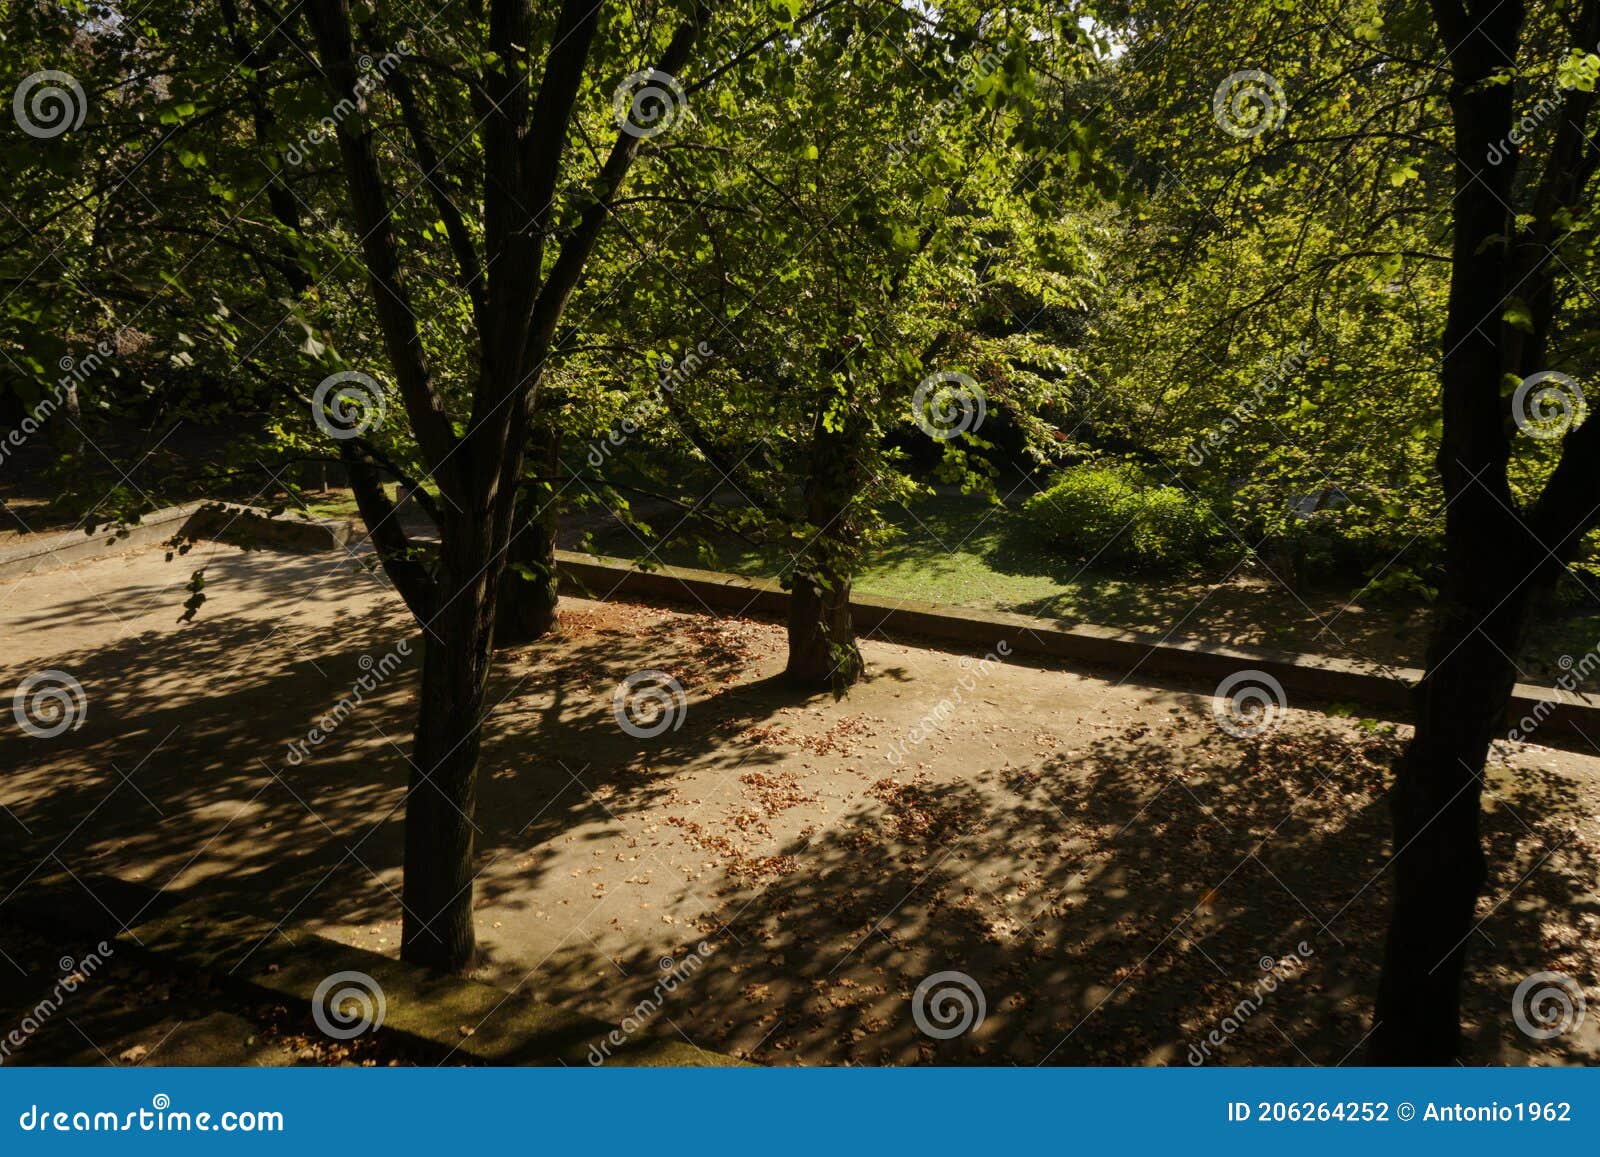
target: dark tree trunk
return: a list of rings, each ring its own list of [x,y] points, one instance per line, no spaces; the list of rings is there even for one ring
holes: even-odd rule
[[[1431,644],[1428,675],[1417,691],[1416,733],[1397,765],[1390,803],[1394,834],[1393,903],[1368,1058],[1377,1064],[1440,1065],[1453,1063],[1460,1054],[1460,991],[1466,952],[1472,938],[1478,899],[1488,873],[1480,835],[1482,777],[1491,741],[1502,730],[1516,671],[1509,657],[1518,652],[1533,592],[1527,583],[1495,604],[1448,608]]]
[[[440,582],[440,608],[425,633],[423,667],[406,805],[401,956],[409,962],[456,973],[471,968],[476,953],[472,918],[477,763],[486,704],[486,686],[492,651],[494,574],[471,565],[483,552],[470,545],[446,566],[466,580]]]
[[[507,554],[508,565],[501,581],[495,640],[496,646],[512,646],[530,643],[557,629],[559,622],[558,574],[555,556],[555,527],[552,521],[536,516],[519,526]]]
[[[500,587],[495,639],[497,647],[531,643],[558,628],[558,575],[555,556],[559,509],[555,479],[559,463],[560,436],[556,431],[540,429],[530,439],[528,461],[539,478],[525,487],[519,499],[516,525]]]
[[[856,641],[850,606],[850,570],[856,533],[851,511],[859,486],[859,457],[854,449],[854,420],[842,431],[828,431],[820,420],[812,443],[806,489],[808,540],[795,565],[788,617],[788,658],[785,677],[796,686],[816,690],[831,690],[838,696],[860,679],[865,667]]]
[[[848,578],[837,578],[824,588],[822,580],[796,573],[788,613],[788,654],[786,677],[797,686],[819,690],[840,690],[855,683],[863,672],[863,661],[856,643],[849,602],[850,582]]]
[[[1480,21],[1445,5],[1439,9],[1455,72],[1450,94],[1455,140],[1452,271],[1441,371],[1443,433],[1437,462],[1446,501],[1444,579],[1425,677],[1416,694],[1416,733],[1399,761],[1390,801],[1393,821],[1393,903],[1368,1057],[1381,1064],[1449,1064],[1460,1055],[1459,1005],[1462,973],[1487,868],[1480,837],[1480,795],[1489,744],[1505,717],[1540,553],[1535,552],[1507,480],[1510,441],[1500,387],[1509,362],[1501,316],[1509,283],[1505,248],[1492,240],[1511,233],[1512,165],[1490,163],[1491,146],[1510,132],[1513,86],[1486,82],[1516,51],[1521,5],[1509,2]]]

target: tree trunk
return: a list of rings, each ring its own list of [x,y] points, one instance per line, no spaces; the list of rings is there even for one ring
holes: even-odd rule
[[[531,643],[558,628],[558,576],[555,555],[555,521],[536,516],[519,526],[507,554],[507,568],[502,577],[496,624],[495,644],[502,647]]]
[[[406,807],[401,956],[404,961],[458,973],[471,967],[476,955],[472,917],[476,776],[491,648],[493,610],[489,575],[466,570],[467,582],[441,584],[440,610],[424,634],[423,666]]]
[[[530,437],[528,461],[539,478],[528,484],[519,497],[515,534],[507,553],[507,564],[501,583],[496,619],[495,645],[510,646],[531,643],[558,628],[558,576],[555,555],[559,510],[555,480],[559,465],[560,434],[556,431],[539,429]]]
[[[796,685],[810,689],[839,691],[857,682],[863,672],[863,661],[856,643],[849,602],[850,582],[847,577],[834,579],[824,587],[824,580],[796,573],[789,605],[787,678]]]
[[[1397,765],[1390,805],[1394,828],[1393,905],[1368,1057],[1375,1064],[1442,1065],[1453,1063],[1460,1055],[1460,992],[1465,956],[1475,928],[1477,902],[1488,873],[1480,832],[1482,778],[1491,740],[1502,730],[1516,671],[1509,656],[1517,655],[1533,593],[1527,583],[1494,606],[1471,606],[1447,613],[1430,646],[1429,672],[1417,692],[1416,733]]]
[[[807,542],[796,561],[788,618],[788,658],[785,677],[796,686],[841,694],[863,674],[864,664],[856,642],[849,602],[851,585],[850,572],[856,533],[850,511],[859,487],[859,456],[854,451],[854,420],[848,421],[844,431],[831,431],[819,420],[811,448],[806,488]]]

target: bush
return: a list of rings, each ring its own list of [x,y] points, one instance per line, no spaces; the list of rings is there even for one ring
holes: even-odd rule
[[[1022,509],[1023,519],[1047,545],[1071,556],[1103,565],[1158,571],[1171,571],[1202,566],[1213,560],[1223,532],[1204,501],[1180,487],[1156,484],[1129,466],[1098,464],[1072,468],[1058,477],[1047,490],[1026,501]]]

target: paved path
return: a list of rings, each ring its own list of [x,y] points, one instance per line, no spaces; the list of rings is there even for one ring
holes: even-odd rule
[[[1098,677],[868,640],[871,680],[843,701],[795,698],[778,683],[784,639],[779,625],[569,599],[563,638],[502,657],[483,751],[478,925],[487,978],[613,1020],[660,1017],[694,1043],[766,1062],[1178,1063],[1262,980],[1260,960],[1304,953],[1301,968],[1212,1060],[1337,1063],[1360,1041],[1387,896],[1384,791],[1391,738],[1292,709],[1264,741],[1239,740],[1216,727],[1207,688],[1117,686]],[[0,830],[41,859],[205,893],[384,952],[397,947],[403,787],[417,665],[413,628],[397,600],[347,556],[290,557],[207,545],[172,563],[150,549],[0,585],[6,687],[47,668],[79,680],[88,709],[81,728],[44,740],[7,732],[0,749]],[[1494,773],[1489,832],[1497,869],[1475,953],[1469,1008],[1480,1057],[1518,1061],[1533,1048],[1507,1016],[1511,989],[1533,970],[1572,973],[1596,1001],[1598,762],[1530,747]],[[625,734],[612,712],[617,682],[644,669],[668,672],[687,694],[682,725],[647,740]],[[984,1024],[947,1041],[923,1033],[911,1013],[917,983],[934,972],[963,972],[984,995]],[[1600,1053],[1597,1016],[1539,1055],[1552,1061]],[[319,741],[312,729],[367,676],[394,668]],[[205,565],[208,600],[193,623],[179,623],[190,572]]]

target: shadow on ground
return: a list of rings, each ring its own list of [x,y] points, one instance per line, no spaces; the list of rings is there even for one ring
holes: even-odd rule
[[[1301,715],[1264,739],[1240,740],[1217,731],[1198,696],[1117,687],[1035,666],[1009,665],[937,742],[886,766],[881,743],[940,697],[958,659],[880,645],[873,682],[842,703],[798,698],[775,681],[777,627],[638,608],[572,602],[562,640],[507,654],[494,679],[482,766],[479,907],[489,977],[613,1020],[630,1015],[706,1047],[770,1063],[1187,1063],[1215,1031],[1205,1063],[1331,1063],[1359,1059],[1387,901],[1385,788],[1394,739]],[[223,896],[240,907],[393,951],[397,937],[401,818],[417,657],[410,620],[323,559],[251,560],[218,555],[219,595],[194,625],[168,627],[182,593],[134,574],[109,597],[68,593],[15,616],[22,628],[91,641],[47,656],[86,687],[90,708],[82,728],[48,741],[8,735],[0,750],[0,830],[42,866],[93,870]],[[1523,975],[1559,970],[1593,993],[1599,913],[1592,763],[1581,776],[1533,767],[1494,774],[1487,828],[1495,872],[1475,938],[1468,1002],[1473,1058],[1483,1063],[1595,1059],[1594,1017],[1577,1033],[1540,1045],[1517,1033],[1508,1002]],[[663,669],[689,690],[682,728],[642,741],[617,728],[611,689],[641,669]],[[299,761],[290,747],[401,642],[413,653]],[[983,1022],[944,1039],[961,1001],[914,996],[925,977],[955,971]],[[704,963],[658,1003],[663,956],[676,968],[696,954]],[[1095,730],[1082,703],[1112,696],[1122,715]]]
[[[758,887],[732,890],[700,925],[712,959],[662,1013],[695,1042],[767,1063],[1360,1064],[1387,906],[1387,814],[1381,800],[1390,742],[1352,744],[1328,734],[1282,737],[1225,751],[1210,743],[1174,755],[1173,735],[1124,735],[1019,772],[980,771],[959,785],[912,777],[876,783],[867,800],[814,837],[782,849],[794,865]],[[1524,770],[1514,783],[1500,775],[1487,826],[1494,873],[1475,938],[1466,1012],[1473,1059],[1482,1064],[1594,1060],[1597,1041],[1593,1030],[1540,1044],[1517,1032],[1511,1012],[1511,990],[1528,973],[1562,969],[1592,993],[1597,982],[1593,943],[1600,861],[1576,826],[1594,817],[1566,778]],[[648,1002],[661,974],[649,953],[622,959],[635,999]],[[586,979],[577,957],[547,962],[540,979],[558,990]],[[947,1039],[928,1034],[972,1022],[979,991],[986,1011],[981,1025]],[[917,986],[932,975],[961,972],[918,1000]],[[680,961],[701,949],[690,939],[669,956]]]

